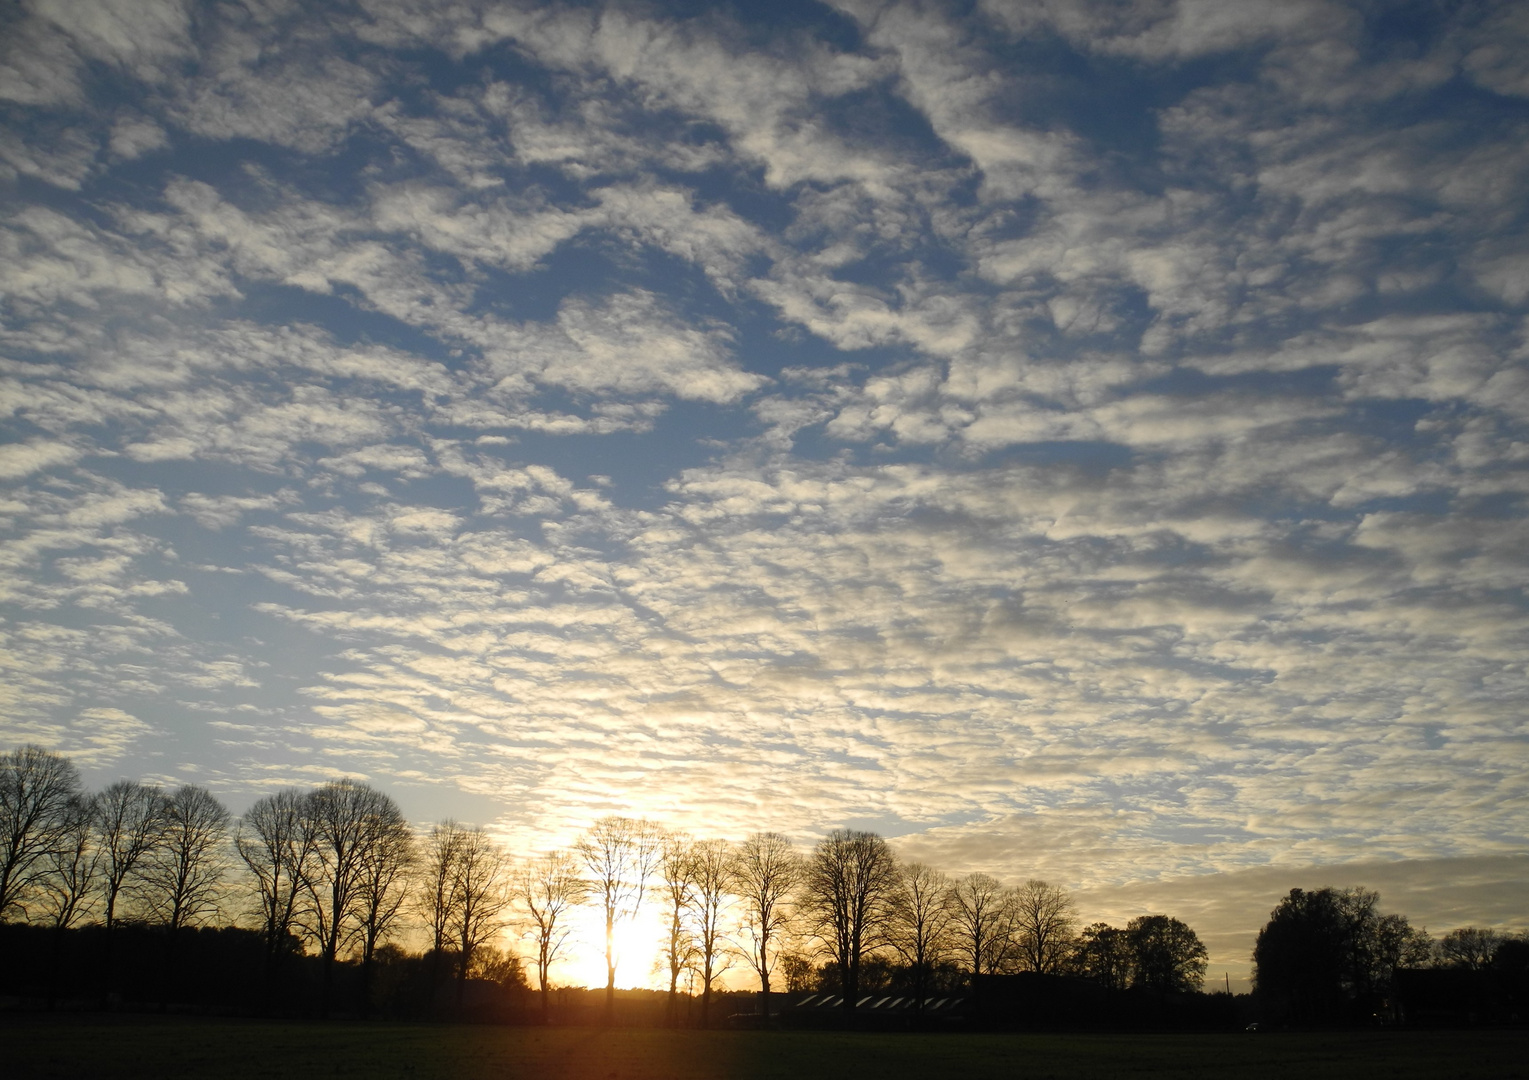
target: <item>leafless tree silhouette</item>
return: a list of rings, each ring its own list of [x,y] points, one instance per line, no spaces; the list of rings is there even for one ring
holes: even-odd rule
[[[998,880],[984,873],[971,873],[957,880],[950,888],[947,897],[954,948],[971,974],[973,993],[977,991],[979,975],[990,973],[1007,951],[1013,928],[1013,895]]]
[[[226,843],[229,813],[208,790],[194,785],[184,785],[172,791],[163,804],[164,819],[159,843],[144,857],[143,879],[146,908],[150,916],[166,928],[160,1006],[167,1009],[176,965],[177,946],[182,929],[216,914],[222,897],[227,868]]]
[[[1074,901],[1065,890],[1038,879],[1031,879],[1014,891],[1014,940],[1020,963],[1026,970],[1046,974],[1055,974],[1063,968],[1070,952],[1076,920]]]
[[[952,910],[949,900],[950,881],[946,875],[922,863],[914,862],[899,866],[899,881],[889,907],[888,940],[910,968],[918,1010],[922,1010],[928,995],[930,976],[935,966],[949,955],[952,945]]]
[[[453,819],[447,819],[432,826],[424,842],[420,858],[419,877],[415,898],[416,912],[423,920],[430,934],[431,988],[439,985],[441,965],[451,938],[451,925],[455,902],[456,869],[466,830]]]
[[[648,882],[660,857],[662,832],[650,822],[618,816],[608,816],[596,822],[578,841],[576,849],[589,875],[588,882],[590,895],[601,906],[604,917],[604,939],[607,974],[606,997],[606,1019],[608,1023],[614,1020],[615,978],[618,960],[616,953],[616,932],[618,925],[635,917],[643,901]]]
[[[678,990],[680,977],[692,964],[696,951],[696,940],[691,928],[695,895],[695,866],[693,856],[693,839],[683,832],[669,832],[663,839],[658,871],[666,924],[663,942],[663,958],[670,978],[665,1010],[665,1026],[675,1026],[678,1022]]]
[[[554,851],[538,859],[522,865],[514,875],[513,896],[523,908],[528,931],[535,943],[539,993],[543,1023],[547,1022],[549,1011],[549,972],[572,933],[567,914],[585,899],[588,889],[587,882],[579,875],[579,863],[568,852]]]
[[[118,918],[118,908],[125,891],[138,879],[144,859],[163,841],[167,800],[159,788],[121,779],[108,787],[96,798],[96,826],[101,855],[105,908],[105,922],[109,938]]]
[[[760,980],[761,1013],[770,1016],[771,976],[779,959],[792,914],[791,897],[801,878],[802,870],[801,859],[787,838],[776,832],[755,832],[742,841],[734,851],[731,863],[731,887],[742,908],[739,932],[740,951]]]
[[[710,1009],[714,982],[728,966],[723,923],[731,885],[730,863],[732,854],[730,845],[721,840],[696,841],[692,846],[692,859],[695,885],[694,896],[695,929],[698,968],[702,989],[701,1023],[704,1028],[710,1026]]]
[[[480,826],[464,830],[457,851],[451,890],[453,901],[448,925],[457,951],[457,1001],[460,1006],[475,956],[497,936],[504,926],[504,912],[512,901],[504,852]]]
[[[1445,966],[1475,970],[1484,970],[1490,967],[1499,947],[1505,939],[1504,935],[1493,930],[1469,927],[1452,930],[1439,940],[1437,948],[1440,957]]]
[[[376,949],[394,932],[404,913],[409,895],[409,874],[416,858],[413,836],[405,819],[390,798],[383,795],[365,816],[354,898],[354,911],[361,954],[361,1006],[363,1012],[370,1012]]]
[[[861,963],[865,955],[882,942],[888,908],[898,884],[896,861],[886,841],[875,833],[837,828],[818,843],[806,863],[803,879],[804,897],[814,918],[814,934],[822,941],[840,972],[844,990],[844,1009],[852,1012],[858,1005]]]
[[[308,795],[296,789],[285,789],[255,801],[240,821],[236,830],[235,847],[253,880],[265,949],[265,977],[269,988],[277,964],[288,943],[315,868],[316,832],[308,807]]]
[[[307,900],[302,912],[306,931],[319,947],[323,973],[321,1012],[327,1013],[333,981],[333,968],[337,955],[356,930],[356,912],[366,877],[370,845],[387,830],[378,830],[377,818],[402,823],[402,816],[390,797],[362,782],[345,779],[322,785],[307,796],[306,808],[314,838],[313,870],[306,879]]]
[[[30,743],[0,757],[0,846],[0,921],[25,912],[23,898],[43,872],[47,872],[47,856],[67,843],[71,822],[70,803],[80,790],[78,772],[67,758]]]
[[[39,879],[39,906],[56,930],[66,930],[93,909],[101,855],[94,831],[95,800],[93,796],[78,794],[70,799],[64,812],[65,818],[59,841],[47,854],[45,867]]]
[[[229,818],[228,810],[206,789],[188,784],[173,791],[163,803],[163,820],[159,843],[144,857],[144,875],[149,912],[169,930],[172,939],[183,927],[194,924],[216,912],[224,890],[227,862],[225,851]]]

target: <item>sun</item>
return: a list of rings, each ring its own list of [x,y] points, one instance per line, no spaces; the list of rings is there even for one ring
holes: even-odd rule
[[[668,978],[657,969],[663,934],[662,916],[657,910],[645,908],[633,919],[625,920],[617,925],[615,934],[616,984],[619,988],[666,988]],[[607,979],[605,960],[603,911],[588,906],[578,912],[575,934],[568,944],[566,956],[553,972],[554,983],[595,988],[605,986]]]

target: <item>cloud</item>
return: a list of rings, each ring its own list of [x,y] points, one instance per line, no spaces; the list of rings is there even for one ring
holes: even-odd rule
[[[187,57],[193,51],[190,39],[191,21],[189,6],[182,0],[130,0],[126,3],[105,7],[82,0],[39,0],[30,6],[35,13],[66,33],[84,56],[121,66],[143,81],[151,81],[166,76],[170,65]]]
[[[56,441],[44,442],[35,441],[29,443],[0,446],[0,478],[13,480],[41,470],[72,462],[81,455],[76,447]]]
[[[691,16],[616,3],[591,6],[369,3],[299,16],[298,9],[34,6],[10,15],[0,63],[14,210],[0,229],[0,701],[11,735],[92,754],[90,769],[209,777],[247,797],[340,774],[413,787],[422,819],[468,804],[518,846],[537,850],[614,809],[658,817],[706,835],[779,828],[805,841],[842,822],[879,829],[946,867],[1059,880],[1100,918],[1162,907],[1203,929],[1218,963],[1245,963],[1249,932],[1290,884],[1394,882],[1421,912],[1503,919],[1522,846],[1527,159],[1506,6],[1439,14],[1427,41],[1316,1],[1278,10],[1172,1],[976,6],[853,3]],[[1430,908],[1421,880],[1460,872],[1458,893]]]
[[[8,44],[0,55],[0,98],[25,105],[44,106],[76,105],[82,102],[84,91],[79,75],[79,55],[65,36],[52,30],[45,21],[34,16],[9,22],[7,29]]]

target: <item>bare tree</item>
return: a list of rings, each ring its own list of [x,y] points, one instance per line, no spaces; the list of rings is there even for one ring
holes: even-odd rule
[[[927,999],[931,975],[936,965],[948,955],[951,945],[952,910],[948,900],[950,882],[946,875],[922,863],[915,862],[901,865],[898,886],[889,905],[889,941],[910,967],[918,1009],[922,1010]]]
[[[166,798],[159,788],[122,779],[112,784],[97,796],[95,804],[97,837],[100,848],[105,902],[105,922],[109,940],[118,918],[118,907],[126,890],[138,879],[144,859],[162,842],[166,815]]]
[[[96,841],[94,826],[95,801],[93,796],[78,794],[70,799],[64,812],[65,818],[59,841],[47,854],[46,865],[39,879],[40,905],[52,926],[60,932],[68,929],[91,910],[100,861],[100,849]]]
[[[454,901],[449,925],[458,952],[457,999],[460,1006],[475,953],[494,939],[504,927],[503,913],[511,901],[506,879],[507,870],[503,852],[481,827],[465,829],[458,847],[451,890]]]
[[[96,818],[95,823],[105,904],[105,941],[102,990],[104,1004],[109,998],[115,983],[114,945],[119,906],[140,882],[143,863],[161,841],[164,827],[166,798],[159,788],[121,779],[108,787],[95,799]]]
[[[740,950],[760,980],[761,1014],[770,1015],[771,976],[778,961],[791,915],[790,898],[801,877],[801,860],[788,839],[779,833],[759,832],[748,836],[735,850],[731,865],[732,890],[741,902]]]
[[[0,757],[0,846],[0,922],[16,913],[25,914],[23,898],[46,869],[46,857],[66,844],[71,822],[70,804],[79,791],[79,773],[67,758],[30,743]]]
[[[378,834],[375,820],[379,815],[403,820],[391,798],[360,781],[344,779],[324,784],[308,795],[306,809],[314,839],[313,871],[305,882],[309,901],[304,906],[305,929],[318,945],[323,969],[323,993],[320,1012],[327,1012],[336,957],[355,931],[355,914],[364,880],[369,846]]]
[[[730,845],[721,840],[697,841],[692,847],[692,860],[695,886],[694,893],[695,929],[700,977],[702,981],[702,1027],[709,1027],[711,998],[714,982],[728,966],[724,949],[723,921],[731,884],[730,865],[732,856]]]
[[[149,910],[154,918],[166,927],[172,940],[183,927],[196,923],[216,910],[223,891],[227,862],[224,849],[230,817],[227,810],[207,789],[186,784],[170,794],[163,804],[163,818],[159,843],[145,856],[143,873]]]
[[[451,921],[455,903],[454,885],[459,854],[466,830],[453,819],[447,819],[432,826],[424,842],[420,862],[416,909],[430,932],[430,967],[432,994],[440,982],[441,964],[451,937]]]
[[[360,999],[362,1011],[369,1012],[375,959],[377,947],[392,933],[404,912],[409,895],[408,875],[415,858],[413,837],[401,812],[389,797],[376,793],[380,796],[365,814],[353,908],[361,954],[361,976]]]
[[[59,841],[47,854],[43,871],[38,880],[38,905],[53,927],[47,997],[49,1010],[54,1007],[63,973],[63,949],[65,934],[74,923],[92,909],[101,853],[95,838],[93,796],[78,794],[70,799],[65,811],[65,826]]]
[[[513,896],[524,908],[529,934],[535,940],[539,991],[543,1024],[547,1022],[549,1005],[549,971],[573,931],[567,917],[569,911],[584,900],[588,884],[580,877],[578,863],[567,852],[555,851],[521,866],[514,877]]]
[[[977,993],[980,975],[990,973],[996,967],[997,959],[1006,953],[1012,925],[1012,895],[998,880],[984,873],[971,873],[958,880],[950,888],[946,898],[951,918],[950,926],[956,950],[970,973],[973,994]]]
[[[1446,966],[1475,970],[1484,970],[1490,967],[1498,949],[1506,938],[1497,931],[1472,927],[1466,927],[1451,931],[1438,941],[1437,950],[1442,961]]]
[[[1058,972],[1065,964],[1072,947],[1073,932],[1076,925],[1075,905],[1066,890],[1037,879],[1031,879],[1015,891],[1015,942],[1021,963],[1026,970],[1049,974]]]
[[[667,923],[663,945],[665,962],[669,973],[669,988],[666,1001],[665,1022],[668,1027],[678,1024],[678,986],[681,974],[689,968],[696,952],[695,939],[690,927],[695,889],[695,872],[691,837],[681,832],[671,832],[663,838],[658,870],[661,894],[665,909]]]
[[[845,1009],[852,1012],[858,1005],[860,968],[864,955],[881,943],[887,909],[897,887],[896,861],[885,839],[873,833],[838,828],[820,841],[807,861],[803,878],[805,898],[814,919],[816,936],[825,944],[841,975]]]
[[[651,822],[612,815],[598,820],[577,843],[576,849],[589,875],[589,891],[603,909],[607,974],[606,999],[606,1019],[608,1023],[614,1020],[615,979],[618,959],[615,944],[618,925],[635,917],[641,907],[647,884],[661,853],[661,833]]]
[[[294,789],[286,789],[257,800],[238,823],[234,846],[254,880],[266,956],[265,975],[268,990],[271,985],[277,964],[290,939],[313,870],[316,837],[308,807],[308,794]]]
[[[177,946],[182,928],[195,924],[216,911],[223,892],[227,862],[225,848],[229,817],[228,811],[209,791],[194,785],[182,785],[165,798],[160,841],[143,858],[143,891],[149,915],[165,927],[160,1009],[167,1009],[175,971]]]

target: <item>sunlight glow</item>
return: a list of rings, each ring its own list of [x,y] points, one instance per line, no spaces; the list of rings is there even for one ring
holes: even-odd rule
[[[667,988],[667,975],[662,957],[663,917],[658,908],[645,906],[638,918],[619,924],[616,930],[617,988]],[[576,934],[568,944],[566,959],[553,967],[552,980],[555,984],[597,988],[605,986],[607,978],[605,963],[603,912],[596,906],[581,908],[576,914]]]

